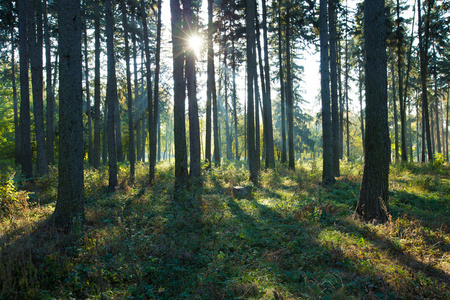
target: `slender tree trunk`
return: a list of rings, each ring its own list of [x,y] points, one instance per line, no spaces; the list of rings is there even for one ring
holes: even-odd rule
[[[445,128],[446,134],[445,132],[446,150],[446,160],[449,161],[449,142],[448,138],[449,132],[449,111],[450,93],[450,86],[448,87],[447,88],[447,94],[446,113],[446,124]]]
[[[29,82],[28,63],[27,27],[27,0],[18,0],[17,5],[18,6],[19,42],[20,78],[20,94],[21,98],[20,107],[21,153],[22,174],[28,179],[33,178],[32,154],[31,149],[30,118]]]
[[[323,171],[322,180],[324,185],[333,184],[335,180],[334,175],[332,137],[332,129],[330,105],[329,71],[328,44],[327,8],[327,0],[320,0],[320,10],[319,14],[320,34],[321,74],[321,87],[322,109],[322,120],[323,142]]]
[[[392,85],[392,101],[393,105],[394,123],[394,133],[395,139],[394,143],[395,151],[395,162],[397,163],[399,160],[399,153],[398,132],[398,124],[397,107],[396,102],[397,102],[396,98],[396,93],[395,72],[394,63],[395,62],[391,61],[391,65]]]
[[[239,150],[238,129],[237,107],[237,93],[236,95],[237,90],[236,83],[236,60],[235,37],[233,36],[231,40],[232,46],[232,67],[233,95],[233,109],[234,129],[235,149],[236,151],[235,156],[236,160],[240,160]],[[231,22],[230,27],[234,26]]]
[[[286,137],[286,118],[285,113],[286,115],[285,101],[286,103],[285,96],[286,92],[285,83],[283,63],[283,59],[282,36],[282,21],[281,10],[282,0],[279,0],[278,15],[279,13],[278,40],[278,51],[279,61],[280,71],[279,69],[280,77],[280,86],[281,108],[281,149],[282,147],[281,154],[281,163],[285,163],[287,160]]]
[[[339,159],[343,159],[343,155],[344,151],[343,149],[344,139],[344,99],[342,89],[342,82],[341,78],[342,70],[342,62],[341,64],[342,57],[340,49],[340,40],[338,40],[338,77],[339,97],[338,95],[339,103]],[[360,77],[359,86],[361,97],[361,104],[362,102],[362,71],[358,65]],[[363,113],[361,107],[361,114]],[[364,147],[364,143],[363,141],[363,149]],[[362,140],[364,141],[364,137]]]
[[[220,144],[219,123],[219,109],[217,95],[216,87],[215,74],[214,63],[212,66],[213,69],[212,74],[212,88],[213,110],[213,120],[214,142],[214,155],[213,159],[215,163],[216,166],[220,166],[221,162],[220,149]]]
[[[228,108],[228,75],[227,70],[228,72],[227,55],[227,49],[225,46],[224,51],[224,83],[224,109],[225,116],[226,138],[226,155],[228,160],[232,159],[231,137],[230,132]]]
[[[264,52],[264,65],[265,85],[266,83],[265,92],[266,96],[264,104],[264,117],[266,125],[265,127],[266,145],[266,168],[275,168],[274,142],[273,133],[272,108],[271,100],[270,77],[270,70],[269,59],[268,44],[267,15],[266,0],[262,0],[263,19],[262,24],[263,30]]]
[[[424,121],[423,127],[425,131],[428,157],[428,161],[433,161],[433,155],[431,139],[430,125],[428,104],[427,85],[427,77],[428,55],[429,29],[430,18],[431,8],[434,2],[433,0],[428,1],[427,13],[425,21],[421,17],[421,4],[420,0],[418,0],[419,28],[419,41],[420,63],[420,71],[422,90],[422,110]],[[424,163],[425,158],[423,153],[422,156],[422,160]],[[423,20],[425,23],[423,26]],[[424,25],[424,29],[422,28]]]
[[[101,121],[100,104],[101,100],[100,71],[100,9],[99,0],[94,0],[94,20],[95,42],[95,63],[94,70],[95,68],[94,85],[94,132],[93,155],[93,164],[94,168],[99,168],[100,164],[101,125]]]
[[[92,133],[91,107],[90,96],[89,68],[88,57],[89,56],[88,49],[88,43],[87,28],[88,24],[87,19],[87,7],[86,0],[84,0],[83,6],[84,20],[84,47],[85,69],[85,79],[86,101],[86,108],[88,131],[88,161],[90,166],[93,166],[93,154]]]
[[[200,133],[198,111],[196,84],[195,53],[193,49],[187,49],[186,54],[186,65],[185,70],[187,86],[189,106],[189,127],[190,149],[190,176],[195,182],[200,177],[201,173],[200,161],[201,157],[200,152]],[[187,23],[187,36],[189,37],[197,34],[197,25],[193,19],[192,6],[191,0],[182,0],[185,19]]]
[[[112,12],[112,0],[105,0],[106,26],[107,50],[107,62],[108,66],[107,85],[107,93],[106,98],[108,109],[107,123],[108,143],[108,154],[109,176],[109,189],[114,190],[118,184],[117,175],[117,154],[116,152],[119,147],[116,148],[116,143],[120,142],[115,139],[119,136],[115,132],[115,128],[117,131],[117,126],[115,126],[115,118],[118,114],[114,113],[117,107],[116,104],[118,102],[117,91],[117,85],[115,69],[115,58],[113,37],[114,33],[114,20]]]
[[[442,153],[441,142],[439,114],[439,99],[437,83],[437,67],[436,60],[437,62],[436,53],[434,49],[435,63],[433,75],[434,77],[434,95],[435,113],[436,133],[437,149],[437,153]]]
[[[136,35],[137,25],[136,21],[135,14],[137,3],[132,5],[131,4],[131,9],[132,23],[135,27],[131,30],[133,53],[133,59],[134,91],[134,104],[137,108],[136,109],[137,115],[135,115],[136,119],[134,126],[136,131],[135,142],[136,140],[136,161],[141,161],[141,156],[140,121],[141,112],[138,105],[140,101],[139,94],[138,68],[137,59],[138,52],[137,45]]]
[[[254,85],[256,69],[255,40],[255,23],[254,25],[255,17],[255,0],[250,0],[246,2],[246,23],[247,43],[246,47],[247,63],[247,123],[248,157],[248,161],[250,173],[250,180],[256,184],[258,177],[256,150],[255,145],[255,119],[254,114],[255,110],[254,99]]]
[[[102,161],[103,165],[107,165],[108,163],[108,116],[108,102],[106,98],[104,102],[103,121],[103,140],[102,157]]]
[[[401,141],[401,158],[402,162],[407,162],[408,158],[407,157],[406,130],[407,125],[406,122],[406,101],[404,101],[403,90],[403,55],[402,51],[403,43],[403,37],[401,32],[400,11],[400,7],[399,0],[397,0],[397,8],[396,6],[397,14],[397,33],[396,31],[397,39],[397,64],[399,93],[400,115],[400,119],[401,129],[400,133]]]
[[[255,86],[255,90],[257,94],[256,101],[256,111],[257,113],[256,118],[258,126],[256,128],[258,132],[256,134],[257,141],[257,145],[260,145],[260,141],[259,111],[258,107],[261,107],[263,126],[263,135],[262,156],[265,162],[266,153],[265,152],[266,148],[267,132],[265,116],[264,105],[267,101],[266,88],[265,80],[264,67],[262,56],[260,32],[258,11],[255,5],[255,12],[256,46],[258,58],[258,63],[261,87],[262,101],[259,92],[258,83],[256,79]],[[260,168],[260,160],[261,156],[259,152],[258,157],[258,171]],[[260,152],[260,146],[257,146],[257,151]],[[258,73],[255,77],[257,78]]]
[[[130,59],[130,55],[128,35],[128,29],[127,10],[125,0],[121,0],[122,16],[122,20],[124,32],[125,51],[126,69],[127,93],[128,119],[129,141],[129,150],[130,174],[130,181],[134,183],[135,177],[135,154],[134,135],[133,112],[133,104],[132,91],[131,80]]]
[[[19,118],[18,107],[17,90],[16,83],[16,65],[15,56],[15,41],[14,36],[15,28],[11,26],[11,65],[12,75],[13,101],[14,119],[15,143],[15,164],[18,165],[21,163],[20,132]],[[51,83],[51,77],[50,80]]]
[[[289,164],[289,168],[293,171],[295,168],[295,163],[294,140],[294,132],[293,122],[294,108],[293,101],[294,103],[293,94],[293,87],[291,71],[291,61],[290,28],[290,9],[288,6],[287,11],[286,39],[286,57],[287,65],[286,63],[287,90],[286,97],[287,111],[288,133],[288,144]]]
[[[387,222],[389,214],[388,195],[389,178],[390,148],[387,107],[387,67],[386,48],[385,25],[385,11],[384,0],[364,1],[364,39],[366,50],[366,85],[366,142],[365,163],[363,177],[358,201],[355,216],[369,222],[373,221],[380,222]]]
[[[361,70],[362,63],[360,63],[359,65],[358,63],[359,75],[359,92],[360,112],[360,119],[361,135],[362,139],[363,153],[365,153],[365,139],[364,120],[363,101],[363,95],[362,91],[363,83],[363,77],[362,68]]]
[[[214,70],[213,51],[213,14],[213,0],[208,0],[208,28],[207,43],[208,51],[207,66],[207,89],[206,112],[206,118],[205,149],[205,160],[209,168],[211,165],[211,106],[212,96],[213,74]]]
[[[51,46],[49,28],[47,12],[47,1],[45,0],[43,1],[44,13],[43,11],[44,19],[44,32],[46,60],[46,100],[47,104],[46,119],[47,136],[46,137],[46,147],[47,153],[48,163],[52,165],[55,163],[54,154],[54,101],[55,103],[54,97],[52,79],[51,51]]]
[[[329,30],[330,34],[329,36],[330,58],[330,74],[331,96],[332,122],[332,136],[333,160],[334,176],[338,177],[340,176],[339,157],[339,114],[338,101],[337,78],[337,56],[336,45],[337,41],[336,20],[335,12],[336,10],[336,0],[329,0],[328,6],[329,14]]]
[[[43,44],[42,21],[42,14],[41,3],[33,0],[28,0],[28,15],[27,19],[28,29],[28,45],[29,49],[32,81],[33,106],[35,127],[37,160],[37,167],[38,175],[41,176],[48,174],[48,167],[46,149],[44,123],[43,90],[43,61],[42,52]]]
[[[184,56],[183,41],[184,35],[182,29],[182,13],[179,0],[170,0],[171,14],[172,36],[173,58],[173,69],[174,91],[174,131],[175,153],[175,192],[174,196],[176,200],[181,200],[181,195],[186,187],[188,171],[187,166],[186,132],[185,127],[185,91],[186,87],[184,75]]]
[[[82,89],[81,22],[81,6],[79,0],[59,0],[58,24],[60,32],[59,36],[60,64],[60,84],[59,93],[60,97],[59,124],[59,140],[58,191],[56,206],[52,218],[57,226],[69,229],[84,221],[84,186],[83,153],[83,127],[82,116],[83,112]]]

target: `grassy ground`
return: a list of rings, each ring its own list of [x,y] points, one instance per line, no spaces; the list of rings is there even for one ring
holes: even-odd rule
[[[114,193],[106,192],[107,170],[86,170],[86,224],[78,224],[71,237],[45,224],[55,207],[57,171],[53,170],[49,176],[27,187],[30,193],[16,191],[17,177],[10,176],[12,168],[2,168],[0,192],[2,196],[0,231],[0,299],[266,299],[450,299],[450,167],[445,165],[428,166],[395,166],[391,167],[390,196],[391,221],[383,225],[364,224],[352,218],[358,195],[362,171],[361,165],[343,165],[341,177],[333,188],[323,188],[320,184],[321,170],[315,165],[297,166],[296,173],[279,166],[277,171],[261,172],[259,187],[247,182],[248,173],[244,165],[234,162],[204,173],[204,187],[185,193],[185,201],[173,202],[173,168],[167,164],[158,165],[155,185],[150,189],[146,184],[146,167],[139,165],[136,184],[128,184],[126,166],[120,166],[120,188]],[[253,191],[247,199],[232,198],[232,187],[236,185],[248,186]]]

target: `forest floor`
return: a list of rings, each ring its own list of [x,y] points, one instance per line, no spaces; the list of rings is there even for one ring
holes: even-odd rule
[[[301,165],[294,173],[281,165],[276,171],[262,171],[257,187],[248,182],[248,172],[243,162],[225,162],[222,167],[203,172],[203,187],[186,192],[183,201],[173,202],[173,167],[166,163],[158,164],[155,184],[150,188],[147,183],[147,166],[138,165],[136,183],[127,182],[127,165],[120,165],[120,187],[113,193],[107,191],[107,168],[97,171],[87,168],[85,172],[86,222],[76,225],[71,236],[59,231],[46,223],[55,206],[57,181],[56,167],[52,169],[50,175],[29,185],[19,181],[12,167],[4,164],[0,169],[0,299],[450,299],[450,165],[392,165],[390,179],[390,221],[385,224],[365,224],[352,217],[357,202],[363,165],[343,163],[340,176],[333,187],[322,187],[319,163]],[[231,189],[237,185],[246,186],[252,190],[247,199],[235,199]]]

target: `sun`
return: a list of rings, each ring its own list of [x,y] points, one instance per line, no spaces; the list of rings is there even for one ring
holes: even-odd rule
[[[197,54],[199,53],[202,47],[203,42],[201,37],[198,35],[192,35],[192,36],[188,38],[188,47],[193,50]]]

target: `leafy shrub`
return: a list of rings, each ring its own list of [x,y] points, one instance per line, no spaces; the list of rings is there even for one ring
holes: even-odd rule
[[[0,186],[0,216],[5,217],[18,210],[23,209],[28,207],[28,191],[18,191],[15,184],[14,179],[15,173],[12,173],[9,177],[6,182],[2,183]]]

